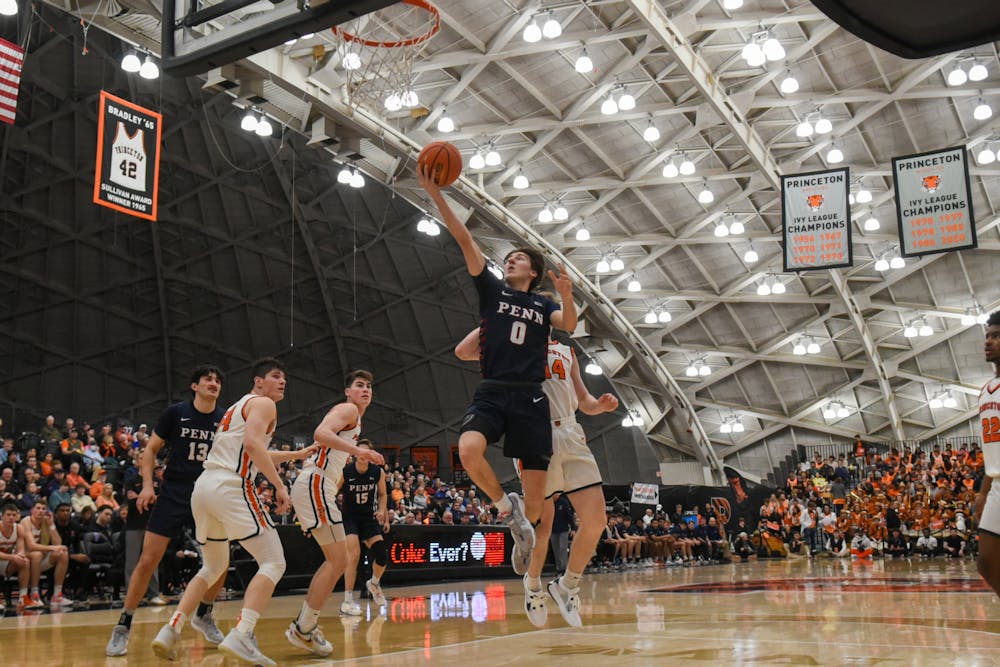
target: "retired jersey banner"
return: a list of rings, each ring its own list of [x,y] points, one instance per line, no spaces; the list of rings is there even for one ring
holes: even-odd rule
[[[892,158],[901,251],[906,257],[977,247],[977,240],[972,207],[968,164],[966,147],[962,146],[938,150],[922,154]]]
[[[157,216],[157,202],[162,115],[101,91],[100,100],[97,151],[93,202],[133,216],[155,221]]]
[[[850,181],[848,168],[785,176],[782,177],[783,271],[795,271],[843,267],[852,265],[851,224],[848,199]]]

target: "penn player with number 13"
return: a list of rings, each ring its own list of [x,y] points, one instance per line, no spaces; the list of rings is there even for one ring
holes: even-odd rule
[[[461,249],[479,296],[481,365],[482,381],[462,422],[459,449],[460,458],[472,481],[495,503],[503,520],[510,526],[514,544],[512,563],[517,574],[527,571],[535,541],[533,525],[539,521],[543,507],[547,466],[552,454],[552,435],[548,401],[541,387],[545,377],[550,326],[571,332],[576,328],[578,318],[572,296],[572,283],[560,264],[558,274],[547,272],[563,302],[563,308],[548,298],[533,292],[540,285],[544,271],[544,260],[538,252],[529,248],[514,249],[504,260],[504,279],[500,280],[486,269],[486,259],[470,232],[458,219],[443,196],[429,168],[418,168],[419,182],[439,209],[444,223]],[[485,457],[488,444],[499,440],[504,435],[504,456],[521,460],[523,465],[522,482],[524,501],[515,493],[505,495],[495,473]]]
[[[138,512],[151,511],[139,560],[130,580],[121,616],[106,647],[106,655],[112,657],[126,655],[132,619],[152,575],[162,559],[169,543],[186,526],[194,526],[190,502],[195,482],[203,471],[203,465],[211,450],[217,428],[225,413],[217,404],[223,380],[223,373],[215,366],[202,366],[193,371],[190,378],[190,388],[194,395],[194,399],[171,405],[161,414],[139,462],[144,487],[136,502]],[[207,591],[192,622],[210,644],[218,644],[224,639],[212,616],[213,603],[226,578],[224,573]],[[167,448],[167,463],[159,497],[155,495],[153,485],[154,466],[157,454],[166,444]]]

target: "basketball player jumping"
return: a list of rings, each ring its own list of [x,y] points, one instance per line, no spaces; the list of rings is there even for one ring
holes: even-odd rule
[[[979,414],[982,425],[984,468],[985,475],[975,502],[974,516],[979,528],[979,546],[978,571],[1000,597],[1000,484],[995,483],[1000,475],[1000,310],[990,314],[986,327],[984,350],[986,361],[994,365],[995,375],[981,389],[979,401]]]
[[[543,627],[548,619],[540,577],[546,558],[554,513],[554,499],[560,494],[567,495],[580,519],[580,525],[571,547],[567,569],[561,576],[548,584],[548,591],[567,623],[574,627],[582,627],[579,611],[579,583],[588,562],[593,555],[607,521],[601,475],[594,457],[587,445],[583,430],[574,417],[577,409],[591,416],[617,410],[618,398],[607,392],[597,399],[589,392],[582,379],[574,349],[563,343],[549,340],[546,379],[542,387],[549,400],[552,422],[553,455],[547,471],[544,506],[541,521],[536,528],[536,542],[529,567],[524,577],[525,607],[529,620],[537,627]],[[478,331],[474,330],[456,347],[456,356],[465,360],[479,359]]]
[[[527,570],[535,543],[533,524],[540,519],[544,498],[546,469],[552,452],[552,435],[547,398],[540,387],[545,377],[546,351],[550,325],[570,332],[576,328],[577,320],[570,279],[561,265],[558,276],[549,270],[549,275],[562,299],[563,309],[551,300],[532,292],[542,281],[545,260],[531,248],[516,248],[504,258],[504,279],[500,280],[486,269],[486,259],[470,232],[457,218],[434,181],[429,167],[418,168],[418,180],[439,209],[444,223],[461,249],[479,296],[481,367],[482,381],[462,422],[459,449],[461,461],[473,482],[491,499],[510,528],[514,543],[512,562],[515,573],[522,574]],[[505,494],[485,455],[488,444],[499,440],[504,435],[504,456],[521,459],[524,501],[515,493]]]
[[[367,460],[358,458],[343,469],[344,527],[346,536],[347,560],[344,577],[345,583],[345,599],[340,612],[351,615],[360,615],[363,609],[352,599],[362,543],[371,551],[374,560],[372,577],[366,582],[366,587],[378,607],[385,605],[386,601],[380,585],[380,580],[387,566],[388,560],[387,546],[382,535],[389,532],[386,479],[382,467],[370,465]],[[360,440],[357,446],[371,450],[370,440]]]
[[[316,453],[304,462],[302,473],[293,483],[291,499],[302,528],[313,538],[323,551],[325,560],[313,575],[306,598],[299,614],[286,631],[286,637],[291,644],[319,656],[328,656],[334,648],[324,637],[318,625],[320,610],[344,572],[347,558],[344,527],[336,500],[347,458],[352,454],[357,459],[381,465],[385,462],[379,453],[355,445],[361,430],[361,419],[372,400],[372,374],[365,370],[354,370],[345,377],[345,401],[331,408],[313,434],[319,447]]]
[[[195,522],[196,538],[203,545],[203,566],[192,579],[170,621],[160,629],[151,646],[160,658],[177,659],[177,645],[185,620],[192,614],[210,586],[226,574],[230,557],[229,541],[238,541],[259,565],[244,594],[243,606],[236,625],[219,645],[219,650],[231,657],[266,667],[273,667],[277,664],[259,651],[254,633],[255,627],[285,569],[285,560],[279,537],[257,494],[255,479],[259,471],[275,487],[276,513],[285,513],[290,507],[289,495],[275,465],[279,462],[307,456],[317,450],[311,448],[290,452],[267,452],[277,421],[276,403],[283,400],[286,382],[285,371],[281,362],[268,358],[255,362],[252,371],[253,388],[225,412],[204,465],[204,471],[195,484],[190,503]]]
[[[106,656],[126,656],[133,616],[171,540],[187,526],[194,526],[190,503],[195,482],[202,473],[204,463],[212,447],[217,428],[224,414],[217,404],[223,380],[223,373],[215,366],[200,366],[190,374],[190,388],[194,395],[192,400],[172,404],[160,416],[141,456],[139,465],[144,487],[136,501],[137,512],[151,511],[143,542],[141,555],[130,579],[122,614],[114,627],[106,649]],[[212,644],[218,644],[224,639],[212,616],[213,603],[224,582],[225,573],[211,583],[198,607],[191,624]],[[168,460],[159,497],[154,494],[154,469],[158,453],[165,447]]]

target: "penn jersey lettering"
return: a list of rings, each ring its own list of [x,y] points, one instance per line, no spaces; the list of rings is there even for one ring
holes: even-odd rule
[[[213,446],[204,464],[204,468],[217,468],[229,471],[246,480],[253,481],[258,472],[245,448],[244,443],[248,402],[260,396],[253,394],[246,394],[225,412],[219,424]],[[269,444],[276,424],[272,422],[269,426],[266,435],[265,447]]]
[[[981,389],[979,400],[979,416],[981,421],[984,464],[984,471],[987,476],[995,478],[1000,477],[1000,378],[991,378]]]
[[[202,471],[204,463],[212,449],[217,429],[224,415],[224,410],[218,407],[212,413],[203,413],[197,410],[192,401],[184,401],[169,406],[160,416],[154,428],[154,433],[164,440],[167,459],[167,464],[164,474],[164,479],[170,482],[177,482],[192,486]]]
[[[344,467],[343,472],[343,491],[345,509],[352,510],[354,516],[368,516],[373,514],[376,509],[378,484],[383,470],[379,467],[370,464],[365,472],[358,471],[354,462]]]
[[[545,377],[546,351],[549,334],[551,314],[559,309],[558,305],[542,295],[515,290],[485,268],[479,275],[472,277],[478,292],[481,318],[479,334],[481,375],[485,379],[514,382],[542,382]]]
[[[543,391],[549,399],[550,415],[553,420],[563,420],[574,419],[578,406],[578,401],[571,374],[573,366],[576,362],[575,352],[568,346],[562,343],[549,340],[547,357],[546,378],[542,386]]]
[[[134,135],[129,135],[123,124],[120,120],[117,124],[115,137],[112,146],[112,157],[109,177],[112,182],[133,190],[144,191],[146,187],[146,152],[144,146],[144,130],[137,130]]]
[[[349,456],[347,452],[337,449],[322,447],[318,451],[303,462],[303,468],[317,468],[337,486],[342,478],[343,470]],[[338,436],[353,443],[358,440],[361,430],[361,422],[359,418],[357,423],[337,432]]]

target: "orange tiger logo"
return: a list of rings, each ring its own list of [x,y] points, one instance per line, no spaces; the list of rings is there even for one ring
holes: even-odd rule
[[[932,193],[936,191],[940,187],[941,181],[940,175],[933,175],[929,176],[922,177],[922,188],[925,192]]]
[[[732,517],[731,505],[728,499],[721,497],[711,497],[710,503],[715,512],[718,517],[719,521],[723,526],[728,525]]]
[[[824,202],[824,196],[819,194],[807,196],[807,204],[810,209],[814,211],[819,210],[822,206]]]

